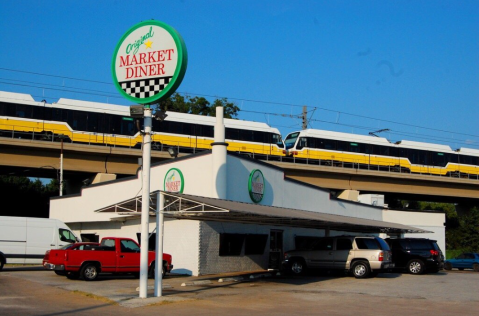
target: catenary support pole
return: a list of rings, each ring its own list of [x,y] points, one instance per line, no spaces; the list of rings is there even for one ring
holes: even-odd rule
[[[60,163],[60,169],[59,192],[59,196],[62,196],[63,194],[63,135],[61,135],[61,146]]]
[[[143,180],[142,187],[142,198],[141,221],[141,239],[140,262],[140,275],[139,298],[147,298],[148,266],[148,248],[149,226],[149,206],[150,184],[150,173],[151,151],[151,138],[152,116],[152,112],[149,106],[145,106],[144,113],[144,124],[143,147],[143,151],[142,162],[143,160],[142,173]]]
[[[156,221],[156,247],[155,270],[155,297],[162,297],[162,284],[163,252],[163,234],[164,225],[163,227],[164,219],[163,209],[164,207],[164,194],[158,191],[157,196],[157,203],[156,208],[157,212]]]

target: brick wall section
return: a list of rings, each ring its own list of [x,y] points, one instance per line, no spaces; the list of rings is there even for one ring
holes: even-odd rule
[[[265,234],[269,235],[269,227],[257,225],[250,225],[231,223],[207,222],[200,222],[199,257],[199,275],[223,273],[227,272],[248,271],[259,270],[268,268],[269,250],[269,238],[266,244],[264,255],[244,255],[244,245],[240,256],[219,256],[219,247],[220,233]]]

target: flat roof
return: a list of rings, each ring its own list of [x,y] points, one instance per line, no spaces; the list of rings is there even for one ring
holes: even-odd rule
[[[176,193],[165,192],[161,191],[165,196],[164,216],[169,218],[224,222],[294,227],[335,230],[340,231],[368,233],[426,233],[430,231],[406,225],[382,221],[324,213],[288,208],[248,203]],[[112,212],[121,216],[111,220],[124,220],[126,216],[133,216],[137,217],[141,215],[141,196],[97,210],[95,212]],[[157,195],[160,191],[150,193],[150,215],[156,215],[156,207]]]

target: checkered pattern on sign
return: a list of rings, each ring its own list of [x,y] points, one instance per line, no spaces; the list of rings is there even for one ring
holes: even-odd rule
[[[172,77],[173,76],[167,77],[162,77],[129,81],[119,82],[120,85],[123,91],[129,95],[136,98],[146,98],[151,97],[157,94],[167,87]]]

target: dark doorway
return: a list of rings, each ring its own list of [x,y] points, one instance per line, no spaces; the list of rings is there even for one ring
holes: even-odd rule
[[[81,238],[83,242],[99,242],[99,235],[93,234],[81,234]]]
[[[270,233],[270,247],[269,260],[268,269],[280,269],[282,259],[283,251],[283,231],[279,230],[271,230]]]

